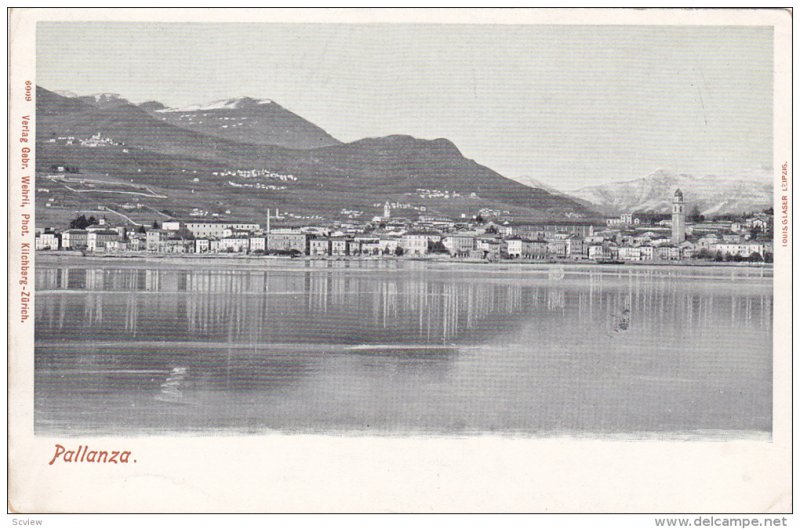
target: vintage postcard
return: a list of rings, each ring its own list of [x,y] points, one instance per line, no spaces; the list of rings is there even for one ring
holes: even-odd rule
[[[279,512],[782,513],[791,511],[791,10],[443,10],[11,9],[9,16],[9,509],[16,513]]]

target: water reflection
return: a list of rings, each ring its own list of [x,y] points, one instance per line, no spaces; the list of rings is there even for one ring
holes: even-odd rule
[[[513,330],[527,314],[568,316],[578,322],[606,319],[610,325],[619,324],[622,312],[629,325],[646,325],[654,331],[711,327],[725,313],[731,326],[744,325],[766,328],[771,324],[772,295],[764,285],[731,283],[695,284],[671,280],[668,276],[655,279],[645,274],[586,274],[578,279],[557,281],[537,275],[487,275],[466,278],[464,273],[433,275],[405,271],[400,274],[371,273],[353,274],[336,270],[292,271],[153,270],[64,268],[37,270],[37,339],[71,340],[104,337],[111,330],[117,339],[152,338],[163,340],[256,343],[382,343],[407,342],[434,343],[472,341]]]
[[[314,261],[264,269],[148,269],[77,266],[36,267],[35,419],[37,432],[96,432],[228,429],[254,431],[273,428],[288,431],[330,430],[429,431],[685,431],[697,429],[771,429],[771,279],[760,270],[693,270],[609,268],[562,270],[448,266],[425,263]]]

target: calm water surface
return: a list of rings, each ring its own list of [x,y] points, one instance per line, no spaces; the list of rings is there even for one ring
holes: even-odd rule
[[[227,266],[197,262],[168,265],[76,261],[36,265],[35,429],[38,434],[100,434],[314,432],[358,432],[382,434],[447,434],[502,433],[528,435],[651,435],[680,434],[736,436],[771,432],[772,270],[680,267],[564,267],[398,262],[265,261],[255,266]]]

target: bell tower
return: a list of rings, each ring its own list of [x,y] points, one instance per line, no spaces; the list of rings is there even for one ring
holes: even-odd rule
[[[685,221],[685,205],[682,191],[677,189],[674,195],[672,209],[672,240],[673,244],[678,244],[685,241],[685,234],[686,230]]]

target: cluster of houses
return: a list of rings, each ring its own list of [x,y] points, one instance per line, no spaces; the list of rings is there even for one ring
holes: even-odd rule
[[[144,252],[164,254],[270,254],[344,257],[349,256],[422,256],[436,254],[458,258],[498,260],[502,259],[616,261],[673,261],[699,257],[768,260],[772,252],[772,215],[760,214],[739,221],[707,222],[685,225],[678,220],[679,231],[666,224],[644,224],[626,214],[619,222],[601,224],[582,222],[539,224],[511,221],[459,222],[448,219],[422,216],[416,220],[383,218],[369,222],[344,221],[328,226],[300,226],[264,227],[254,222],[191,219],[166,221],[158,228],[111,226],[103,219],[84,229],[71,229],[61,232],[51,229],[37,230],[36,250],[80,250],[85,252],[111,254],[130,252]]]
[[[102,136],[99,132],[88,138],[79,138],[72,136],[61,136],[47,140],[50,143],[55,143],[65,145],[78,145],[88,147],[122,146],[124,143],[111,138]]]

